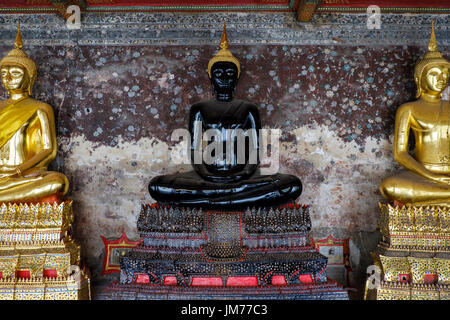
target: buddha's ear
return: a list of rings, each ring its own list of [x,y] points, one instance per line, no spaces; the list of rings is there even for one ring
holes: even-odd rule
[[[418,77],[415,77],[416,87],[417,87],[416,98],[419,98],[421,96],[422,92],[421,85],[420,81]]]
[[[233,91],[234,95],[236,95],[237,86],[239,81],[239,77],[237,77],[235,85]]]
[[[28,69],[23,66],[19,66],[23,69],[24,73],[24,75],[25,81],[24,81],[22,89],[23,89],[28,92],[29,95],[33,94],[32,93],[32,88],[34,81],[34,80],[30,74],[29,73]]]
[[[212,89],[212,95],[214,96],[216,94],[215,89],[214,83],[212,77],[210,77],[210,81]]]
[[[420,98],[421,94],[422,94],[422,90],[421,87],[418,87],[416,95],[416,98]]]
[[[28,93],[31,97],[32,93],[32,89],[35,81],[35,77],[31,77],[28,75],[28,88],[27,91],[28,89]],[[28,71],[26,71],[27,73],[27,75],[28,73]]]

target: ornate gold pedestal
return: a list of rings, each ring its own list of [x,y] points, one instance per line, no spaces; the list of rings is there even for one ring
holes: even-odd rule
[[[23,204],[5,203],[0,206],[0,300],[69,300],[90,299],[90,280],[85,271],[80,269],[80,248],[71,237],[71,227],[73,220],[72,200],[67,202],[49,204],[45,203],[31,204]]]
[[[382,236],[382,240],[372,254],[374,264],[381,269],[380,280],[377,284],[376,274],[367,278],[365,299],[390,300],[450,300],[450,207],[444,206],[393,206],[380,203],[381,215],[379,222],[379,226]]]

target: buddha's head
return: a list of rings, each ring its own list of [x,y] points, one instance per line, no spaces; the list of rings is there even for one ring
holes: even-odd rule
[[[211,80],[214,89],[216,93],[232,93],[235,88],[239,78],[240,74],[240,65],[238,60],[236,59],[228,48],[229,44],[227,37],[226,30],[226,25],[224,24],[222,36],[220,44],[220,49],[214,57],[210,59],[208,66],[208,74]]]
[[[423,93],[440,97],[447,86],[449,73],[450,63],[445,59],[443,57],[441,53],[437,51],[437,44],[434,31],[434,22],[432,25],[432,31],[430,41],[428,47],[429,51],[425,55],[415,66],[414,78],[417,86],[417,92],[416,96],[417,98],[421,97]]]
[[[30,59],[22,49],[23,45],[20,29],[20,25],[19,23],[18,31],[14,45],[14,48],[4,57],[0,61],[0,72],[2,84],[7,91],[11,93],[26,92],[31,95],[33,85],[37,75],[36,65],[32,59]]]

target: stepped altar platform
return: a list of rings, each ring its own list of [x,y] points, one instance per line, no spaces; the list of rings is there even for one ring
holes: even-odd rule
[[[142,243],[120,259],[120,281],[109,286],[98,298],[103,299],[310,299],[349,299],[346,292],[326,276],[327,258],[316,251],[308,242],[308,236],[311,230],[309,207],[293,203],[282,207],[272,208],[250,208],[240,211],[211,211],[199,209],[171,207],[156,204],[143,206],[137,224],[138,230],[142,239]]]
[[[80,257],[80,247],[73,239],[71,233],[73,218],[72,200],[60,202],[46,203],[4,203],[0,205],[0,300],[69,300],[90,299],[90,281],[87,271],[83,269]]]
[[[450,300],[450,208],[446,206],[428,205],[429,206],[380,204],[381,215],[379,221],[379,227],[383,239],[372,253],[375,265],[379,267],[380,273],[379,284],[373,283],[373,276],[367,280],[365,298],[381,300]]]

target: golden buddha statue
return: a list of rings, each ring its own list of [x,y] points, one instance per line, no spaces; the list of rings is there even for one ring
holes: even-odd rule
[[[31,98],[32,89],[37,73],[36,66],[33,60],[29,58],[22,49],[23,44],[19,24],[17,36],[12,50],[0,62],[0,69],[2,85],[8,92],[11,97],[7,100],[0,101],[0,202],[11,202],[40,201],[49,199],[54,200],[68,192],[68,182],[66,176],[60,173],[47,171],[47,167],[56,156],[57,149],[54,113],[51,106]]]
[[[395,122],[394,149],[394,157],[396,161],[408,170],[385,179],[380,186],[380,191],[386,199],[403,204],[428,205],[450,205],[450,137],[449,133],[450,121],[450,102],[441,100],[442,92],[447,88],[450,64],[437,49],[433,23],[431,37],[428,47],[429,51],[425,55],[416,65],[414,75],[417,88],[417,96],[418,100],[401,105],[397,110]],[[413,157],[408,151],[410,129],[413,133],[415,138],[415,153]]]
[[[62,196],[67,193],[68,181],[65,175],[47,170],[48,166],[56,156],[57,148],[54,113],[51,106],[31,98],[32,88],[37,75],[35,62],[24,53],[19,23],[18,31],[13,50],[0,60],[0,69],[2,85],[8,92],[10,96],[8,100],[0,102],[0,300],[23,300],[90,299],[90,280],[86,269],[81,262],[80,247],[71,236],[73,217],[72,200],[62,200]]]

